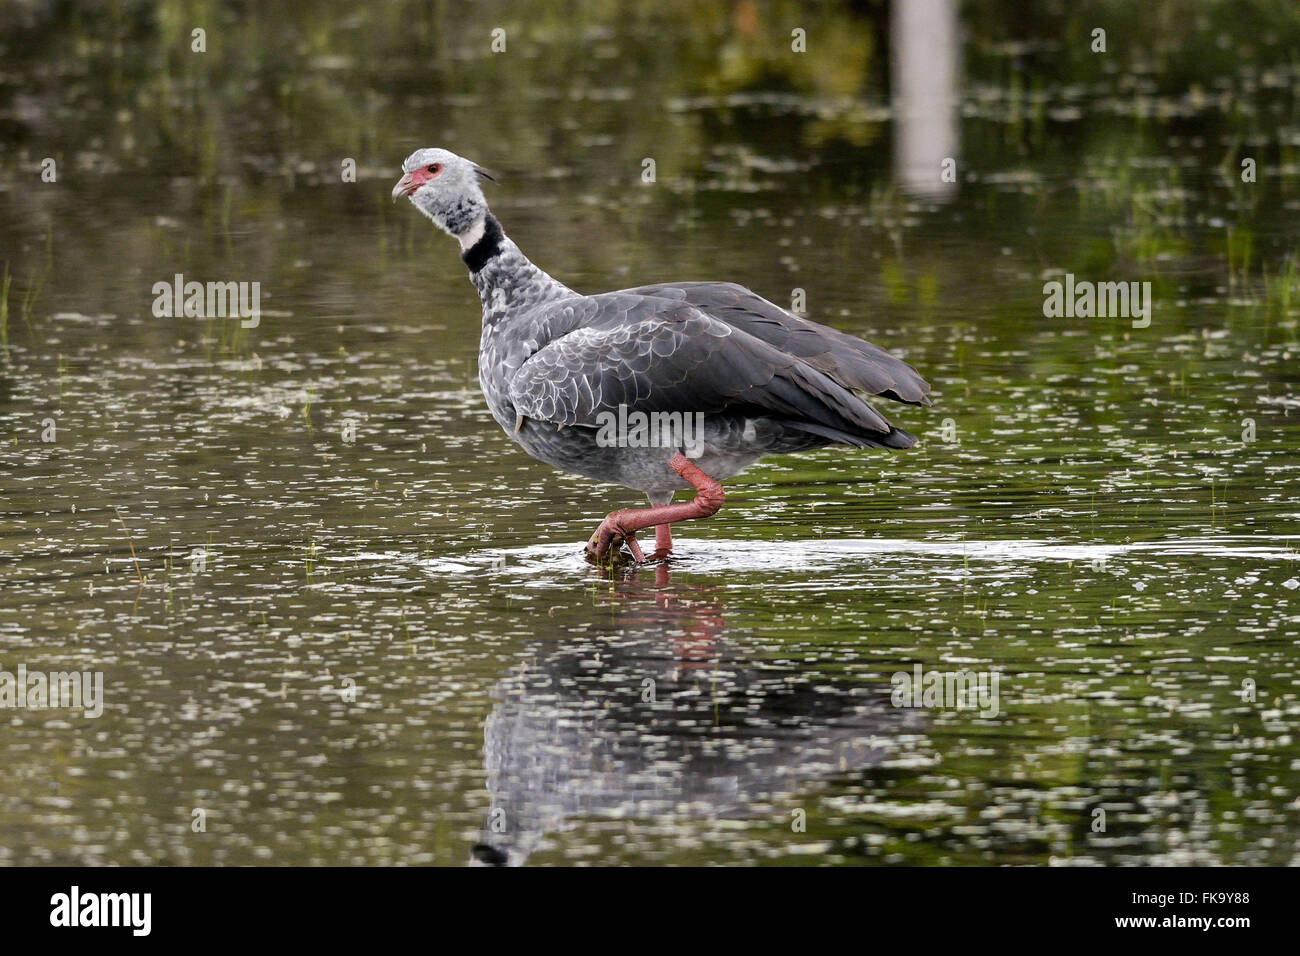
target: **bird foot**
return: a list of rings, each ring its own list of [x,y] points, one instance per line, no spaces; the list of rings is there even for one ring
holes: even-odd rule
[[[597,537],[593,535],[592,539],[584,549],[584,557],[588,563],[606,570],[625,567],[634,568],[658,565],[667,565],[674,554],[670,549],[657,549],[650,553],[639,556],[632,553],[631,545],[636,543],[634,538],[630,541],[620,536],[615,536],[611,541],[608,549],[603,556],[598,557],[595,551]],[[629,545],[628,550],[622,547],[625,543]]]
[[[582,553],[583,557],[588,564],[607,574],[620,573],[632,570],[639,566],[628,550],[620,548],[612,548],[602,557],[597,557],[592,550],[585,548]]]
[[[608,563],[612,565],[621,553],[625,543],[635,563],[642,564],[647,561],[634,532],[623,527],[621,520],[623,512],[613,512],[606,517],[586,545],[586,552],[590,560],[594,559],[597,564]]]
[[[641,567],[658,566],[667,566],[672,556],[672,550],[659,549],[639,557],[633,554],[630,548],[630,542],[619,536],[612,539],[609,547],[603,556],[598,557],[595,552],[595,535],[583,551],[583,556],[588,563],[605,571],[624,570],[634,570]],[[623,548],[623,544],[629,544],[629,548]]]
[[[586,544],[586,553],[590,559],[594,559],[597,564],[615,564],[623,551],[623,545],[627,544],[634,560],[639,563],[644,557],[634,533],[626,531],[619,526],[617,511],[607,516]]]

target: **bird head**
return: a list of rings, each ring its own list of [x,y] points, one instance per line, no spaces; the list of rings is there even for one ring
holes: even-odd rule
[[[484,179],[493,179],[488,173],[473,162],[442,148],[423,148],[411,154],[403,164],[404,173],[392,191],[394,201],[404,195],[438,226],[452,235],[462,238],[486,217],[488,208],[480,183]]]

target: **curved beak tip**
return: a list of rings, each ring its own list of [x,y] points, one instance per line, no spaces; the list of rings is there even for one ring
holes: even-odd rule
[[[412,178],[409,173],[405,173],[393,188],[392,193],[392,198],[395,203],[401,196],[409,195],[415,185]]]

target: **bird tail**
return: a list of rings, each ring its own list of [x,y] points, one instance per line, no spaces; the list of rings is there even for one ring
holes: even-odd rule
[[[916,445],[917,437],[892,425],[888,433],[854,433],[813,422],[783,419],[778,422],[789,429],[819,436],[828,439],[831,443],[863,448],[879,448],[906,449]]]

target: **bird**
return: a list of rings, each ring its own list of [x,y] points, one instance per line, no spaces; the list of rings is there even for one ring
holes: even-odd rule
[[[890,423],[862,394],[912,405],[930,405],[930,385],[909,365],[878,346],[785,310],[737,283],[709,281],[666,282],[589,295],[576,292],[536,266],[505,233],[488,206],[482,184],[496,180],[480,165],[443,148],[427,147],[408,155],[391,198],[406,198],[439,228],[458,240],[461,257],[483,304],[478,377],[491,416],[529,456],[564,471],[644,493],[651,507],[615,510],[606,516],[584,546],[595,563],[612,563],[627,550],[637,565],[673,558],[672,524],[714,516],[726,501],[722,484],[766,456],[833,447],[907,449],[917,438]],[[654,527],[655,548],[646,556],[636,535]],[[675,493],[694,489],[694,499],[673,503]]]

